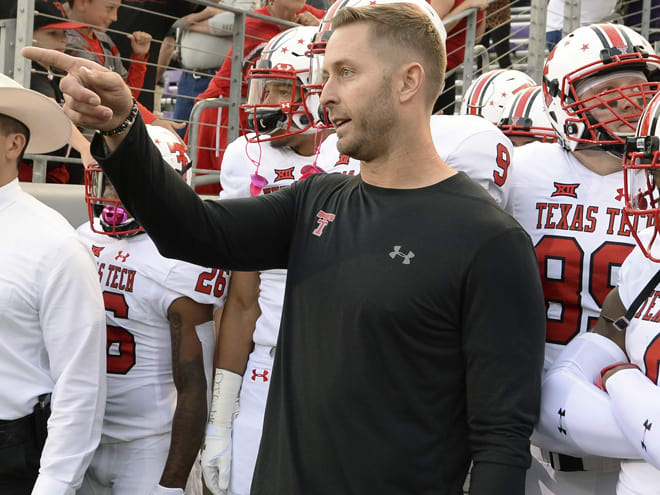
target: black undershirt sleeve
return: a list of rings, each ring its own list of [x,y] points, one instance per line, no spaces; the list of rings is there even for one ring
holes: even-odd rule
[[[220,267],[232,270],[251,271],[286,267],[296,208],[295,184],[267,196],[218,201],[202,200],[163,159],[148,135],[144,124],[139,116],[119,147],[109,154],[105,150],[103,139],[98,133],[92,142],[91,151],[113,184],[123,204],[150,236],[163,256],[182,260],[208,267]]]
[[[463,347],[466,369],[467,410],[470,447],[474,464],[471,476],[470,495],[524,495],[525,473],[531,462],[529,439],[538,417],[545,336],[545,320],[544,301],[535,252],[528,236],[520,229],[514,228],[494,237],[478,251],[471,265],[465,291],[463,307],[464,328]]]

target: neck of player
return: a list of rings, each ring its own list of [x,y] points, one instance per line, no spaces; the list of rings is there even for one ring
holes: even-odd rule
[[[603,176],[618,172],[622,170],[622,159],[608,152],[598,149],[587,149],[583,150],[577,150],[572,153],[586,168],[599,175]]]

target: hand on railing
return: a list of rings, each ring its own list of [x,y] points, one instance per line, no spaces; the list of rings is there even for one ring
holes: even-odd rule
[[[127,34],[126,36],[131,42],[131,48],[133,53],[136,57],[140,59],[144,59],[149,53],[152,37],[149,33],[141,31],[136,31],[132,34]]]
[[[305,11],[300,14],[296,15],[293,22],[306,26],[318,26],[320,23],[320,19],[319,19],[309,12]]]

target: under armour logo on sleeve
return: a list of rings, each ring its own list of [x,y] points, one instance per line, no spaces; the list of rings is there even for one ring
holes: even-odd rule
[[[403,258],[402,264],[411,264],[411,259],[415,257],[414,251],[410,251],[406,254],[400,251],[401,247],[402,246],[398,245],[393,247],[393,251],[389,252],[389,256],[393,259],[398,256]]]
[[[318,210],[320,211],[316,214],[317,218],[318,226],[314,229],[312,233],[316,236],[320,237],[323,233],[326,226],[335,219],[335,214],[331,213],[327,213],[322,210]]]

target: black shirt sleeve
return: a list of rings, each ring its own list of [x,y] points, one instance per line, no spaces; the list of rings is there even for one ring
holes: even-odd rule
[[[538,417],[545,334],[544,301],[535,253],[530,239],[521,229],[515,228],[498,235],[485,244],[477,253],[471,266],[466,286],[463,311],[464,324],[463,347],[466,371],[468,434],[474,464],[471,477],[470,495],[524,494],[525,471],[530,465],[529,437]]]
[[[121,145],[110,154],[106,154],[102,138],[98,133],[94,138],[91,148],[93,154],[115,187],[122,202],[147,232],[163,255],[203,266],[248,271],[286,267],[292,230],[295,219],[295,184],[266,196],[218,201],[202,200],[163,159],[148,135],[144,124],[139,116]]]

